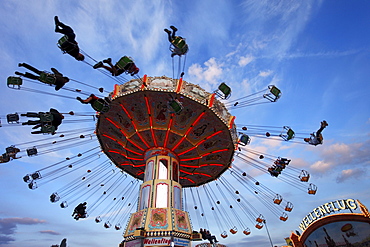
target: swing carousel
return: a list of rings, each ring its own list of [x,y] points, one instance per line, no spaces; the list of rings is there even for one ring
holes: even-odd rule
[[[309,181],[309,172],[292,166],[290,159],[259,152],[248,148],[253,137],[267,138],[283,141],[291,141],[299,138],[289,126],[278,127],[237,124],[228,109],[275,102],[281,97],[281,91],[273,85],[251,95],[230,101],[231,89],[225,82],[211,93],[198,86],[182,79],[183,72],[178,78],[137,76],[129,81],[123,77],[110,77],[118,83],[111,92],[71,79],[76,83],[96,89],[102,94],[109,93],[100,107],[92,105],[97,112],[73,112],[63,113],[66,117],[63,123],[95,122],[94,127],[61,131],[57,131],[57,135],[30,142],[10,145],[2,156],[4,163],[16,158],[23,153],[33,157],[83,145],[91,145],[83,152],[77,153],[61,161],[25,175],[23,179],[31,191],[57,179],[63,179],[69,183],[50,195],[50,202],[58,204],[64,209],[81,201],[89,201],[85,217],[94,216],[96,224],[103,222],[103,227],[120,230],[125,226],[121,246],[141,246],[145,245],[168,246],[191,246],[192,241],[210,240],[198,232],[199,228],[210,229],[223,239],[239,232],[249,236],[253,229],[262,229],[266,222],[264,216],[251,201],[258,201],[281,221],[286,221],[294,205],[244,171],[238,164],[244,164],[259,170],[311,195],[316,194],[317,187]],[[44,90],[27,89],[20,77],[9,77],[7,83],[10,89],[25,89],[32,92],[45,93]],[[6,116],[8,128],[22,123],[24,114],[13,113]],[[88,91],[63,87],[67,91],[88,96]],[[55,129],[42,128],[43,134],[55,134]],[[52,119],[46,123],[40,118],[41,126],[50,126]],[[209,226],[212,218],[218,229]],[[84,52],[84,56],[98,62]],[[50,83],[36,82],[44,86]],[[92,67],[94,63],[84,62]],[[181,56],[178,56],[180,69]],[[101,73],[110,76],[105,70]],[[62,96],[71,99],[76,97]]]

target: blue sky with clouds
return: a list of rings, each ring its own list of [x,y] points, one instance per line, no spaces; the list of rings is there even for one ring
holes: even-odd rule
[[[18,62],[26,62],[42,70],[49,70],[53,66],[69,77],[111,91],[115,82],[87,65],[61,53],[55,44],[61,35],[54,32],[53,16],[58,15],[61,21],[73,27],[77,35],[76,39],[83,50],[97,61],[111,56],[114,61],[125,55],[133,57],[140,70],[140,75],[158,76],[165,75],[171,77],[173,73],[168,41],[163,29],[175,25],[188,42],[190,49],[186,59],[185,80],[212,91],[224,80],[232,89],[232,100],[248,95],[272,84],[282,89],[282,97],[276,103],[259,105],[229,110],[235,117],[238,128],[245,125],[278,126],[288,125],[298,133],[309,133],[317,130],[321,121],[325,119],[330,125],[324,131],[324,145],[316,147],[304,144],[300,138],[293,142],[285,142],[253,137],[249,148],[276,156],[291,157],[293,166],[308,170],[311,174],[312,180],[319,188],[316,196],[311,196],[254,169],[238,160],[235,164],[296,205],[287,222],[269,217],[268,209],[263,209],[274,244],[281,245],[292,230],[297,229],[302,218],[315,207],[329,201],[344,198],[358,199],[370,208],[369,186],[370,120],[369,80],[370,76],[370,25],[369,16],[370,2],[365,0],[347,1],[272,1],[262,0],[228,1],[219,0],[185,1],[100,1],[20,1],[3,0],[0,9],[1,37],[0,42],[0,78],[1,120],[4,126],[0,128],[0,150],[10,145],[23,143],[50,136],[31,136],[29,127],[7,126],[5,117],[8,113],[32,111],[47,111],[51,106],[63,112],[71,111],[84,112],[91,110],[76,100],[6,88],[6,79],[17,70],[26,71],[17,67]],[[0,247],[30,247],[47,246],[58,243],[66,236],[70,246],[117,246],[122,239],[121,232],[104,228],[90,220],[75,222],[70,216],[72,208],[63,209],[47,201],[50,194],[64,185],[64,181],[58,181],[31,191],[21,179],[24,175],[61,160],[74,153],[87,150],[86,146],[74,148],[35,157],[23,157],[0,166]],[[269,245],[266,231],[254,229],[250,237],[239,233],[222,241],[231,247],[244,246],[264,247]],[[74,128],[93,127],[94,121],[75,124],[62,124],[59,131],[68,131]],[[67,85],[73,88],[82,86],[72,81]],[[52,88],[42,87],[46,92],[55,93]],[[57,94],[77,96],[61,90]],[[31,82],[25,82],[24,87],[33,88]],[[211,228],[212,232],[219,234],[217,228]],[[89,92],[98,92],[90,88],[84,88]]]

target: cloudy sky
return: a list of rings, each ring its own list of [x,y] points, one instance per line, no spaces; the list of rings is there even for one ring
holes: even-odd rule
[[[281,89],[282,97],[276,103],[231,109],[238,127],[251,125],[266,126],[289,126],[298,133],[309,133],[317,130],[324,119],[330,124],[324,131],[324,146],[310,146],[298,138],[291,142],[276,141],[251,136],[250,148],[276,156],[292,158],[292,165],[311,172],[311,181],[319,187],[316,196],[311,196],[266,174],[252,169],[249,165],[236,161],[238,166],[293,203],[295,207],[287,222],[266,218],[272,240],[275,245],[281,245],[292,230],[296,230],[303,217],[315,207],[331,200],[350,198],[358,199],[370,208],[369,180],[370,126],[370,101],[367,95],[370,89],[370,40],[369,1],[294,1],[290,0],[272,1],[262,0],[228,1],[224,0],[180,1],[115,0],[105,1],[92,0],[88,1],[41,1],[2,0],[0,10],[1,32],[0,47],[1,107],[0,149],[4,151],[8,145],[22,144],[50,136],[31,136],[29,127],[6,124],[6,114],[18,112],[45,111],[52,107],[64,112],[72,111],[83,112],[92,111],[72,98],[64,98],[59,95],[77,96],[63,90],[56,92],[50,87],[42,87],[44,91],[58,95],[40,94],[23,90],[11,90],[6,85],[7,77],[13,75],[16,70],[24,72],[25,68],[18,68],[18,63],[26,62],[41,70],[49,70],[53,66],[69,77],[95,87],[103,87],[108,91],[112,90],[115,81],[90,67],[87,63],[79,62],[67,55],[63,55],[56,45],[61,35],[54,32],[53,16],[58,15],[61,21],[73,27],[82,50],[97,61],[111,56],[114,61],[125,55],[133,57],[140,70],[140,75],[158,76],[165,75],[171,77],[173,73],[168,41],[163,29],[175,25],[191,47],[186,59],[184,79],[212,92],[224,80],[232,89],[231,101],[273,85]],[[31,191],[21,179],[26,174],[59,161],[80,150],[88,150],[84,147],[32,157],[22,154],[23,158],[0,165],[0,247],[34,247],[56,245],[66,236],[69,246],[117,246],[122,239],[121,231],[106,229],[90,220],[76,222],[70,216],[72,208],[62,209],[47,200],[50,194],[65,184],[62,180]],[[270,246],[265,229],[255,230],[249,237],[239,233],[229,237],[222,242],[230,246],[246,246],[262,247]],[[93,120],[77,124],[63,124],[60,128],[61,132],[84,127],[94,127]],[[84,86],[72,80],[67,86],[77,88]],[[35,86],[27,80],[23,87],[31,89]],[[85,87],[86,92],[98,92],[93,87]],[[212,232],[219,236],[218,228],[211,228]],[[260,210],[269,216],[267,208]]]

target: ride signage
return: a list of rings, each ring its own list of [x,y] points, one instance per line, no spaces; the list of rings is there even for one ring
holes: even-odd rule
[[[348,209],[349,210],[354,210],[360,207],[357,200],[351,199],[341,199],[343,200],[338,200],[326,203],[318,207],[313,209],[301,222],[299,226],[299,227],[303,232],[310,225],[317,220],[326,215],[329,214],[342,210]]]
[[[170,246],[171,242],[171,238],[167,237],[159,237],[155,238],[148,238],[144,239],[143,246]]]

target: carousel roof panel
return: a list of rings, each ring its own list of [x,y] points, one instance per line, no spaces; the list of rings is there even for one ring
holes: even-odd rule
[[[184,186],[197,186],[213,180],[221,175],[231,164],[237,138],[235,126],[231,121],[232,117],[227,111],[224,105],[207,92],[198,86],[181,80],[176,80],[165,77],[147,78],[147,87],[142,87],[138,80],[133,80],[120,86],[116,86],[115,90],[111,95],[112,101],[110,110],[100,116],[97,126],[97,135],[103,150],[116,165],[131,175],[139,179],[143,179],[143,173],[145,169],[145,163],[144,156],[146,151],[152,148],[165,148],[177,155],[180,165],[180,183]],[[182,107],[182,111],[177,115],[168,103],[172,100],[177,100]]]

